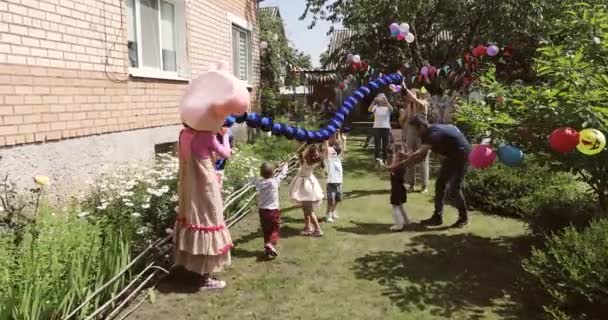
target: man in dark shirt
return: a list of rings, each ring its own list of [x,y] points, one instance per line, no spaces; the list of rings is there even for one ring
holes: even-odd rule
[[[454,198],[454,204],[459,213],[459,217],[453,227],[462,228],[467,226],[470,221],[467,210],[466,203],[461,187],[465,177],[468,165],[468,156],[471,150],[471,146],[461,131],[456,127],[452,125],[440,124],[430,125],[423,116],[418,115],[410,120],[409,124],[414,126],[422,142],[421,146],[418,150],[407,156],[404,165],[409,166],[421,162],[426,156],[430,150],[445,157],[442,163],[438,179],[436,180],[435,201],[435,210],[432,217],[422,221],[423,225],[438,226],[443,224],[443,215],[445,200],[448,194]]]

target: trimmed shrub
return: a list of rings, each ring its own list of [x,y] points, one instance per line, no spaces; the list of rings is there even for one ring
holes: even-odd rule
[[[550,319],[608,319],[608,258],[608,220],[595,221],[585,230],[579,231],[572,227],[568,227],[562,232],[551,236],[547,239],[546,248],[540,249],[533,249],[532,256],[523,262],[524,269],[537,279],[550,298],[544,309]]]

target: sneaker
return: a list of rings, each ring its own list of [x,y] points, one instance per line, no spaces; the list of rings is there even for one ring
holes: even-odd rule
[[[332,214],[331,214],[334,220],[338,219],[339,217],[337,213],[336,212],[332,212]]]
[[[393,231],[397,232],[398,231],[402,231],[404,229],[404,225],[394,225],[390,227],[390,230]]]
[[[461,229],[466,227],[469,226],[470,222],[470,219],[468,218],[460,218],[450,227]]]
[[[200,288],[200,290],[213,290],[222,289],[226,287],[226,282],[221,280],[216,279],[213,277],[211,277],[206,279]]]
[[[329,223],[333,223],[334,221],[334,220],[331,214],[327,214],[325,220],[325,221]]]
[[[277,252],[275,247],[271,244],[266,244],[264,248],[266,256],[272,258],[276,257],[278,256],[278,252]]]
[[[423,189],[421,191],[422,194],[424,194],[428,193],[428,188],[427,187],[423,187]]]
[[[313,237],[321,237],[323,236],[323,232],[320,230],[317,230],[313,231],[310,235]]]
[[[310,235],[314,232],[311,230],[304,230],[299,233],[303,236],[312,236]]]
[[[431,218],[427,219],[421,221],[421,224],[428,226],[441,226],[443,223],[443,219],[441,216],[437,215],[433,215]]]

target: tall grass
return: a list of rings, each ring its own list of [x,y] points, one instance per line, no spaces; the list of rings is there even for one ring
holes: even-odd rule
[[[60,319],[64,317],[87,297],[90,293],[113,277],[129,263],[132,231],[128,225],[120,226],[93,222],[89,220],[77,218],[74,214],[64,215],[54,215],[44,211],[39,216],[37,223],[29,226],[22,243],[17,244],[13,242],[10,235],[3,235],[0,250],[0,283],[1,287],[0,308],[0,320],[17,319],[30,320],[49,319]],[[81,314],[86,314],[108,299],[115,292],[122,288],[127,275],[120,279],[82,309]]]

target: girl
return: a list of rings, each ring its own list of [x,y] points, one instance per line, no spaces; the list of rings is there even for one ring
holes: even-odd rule
[[[405,167],[402,163],[405,158],[404,152],[400,150],[395,152],[394,153],[392,164],[388,167],[391,177],[391,189],[390,200],[393,212],[394,225],[390,227],[390,231],[402,231],[405,225],[410,223],[409,219],[403,205],[407,200],[407,190],[404,185]]]
[[[400,122],[402,129],[402,139],[404,139],[406,150],[409,153],[416,151],[421,145],[421,141],[416,132],[415,128],[408,123],[415,115],[421,115],[427,119],[429,111],[428,103],[419,90],[415,89],[405,89],[406,94],[405,99],[406,106],[400,113]],[[419,166],[422,172],[422,187],[421,192],[426,194],[429,181],[429,171],[430,159],[428,154]],[[416,183],[416,165],[408,169],[408,185],[412,188],[414,188]]]
[[[215,278],[210,274],[220,271],[231,262],[230,251],[232,244],[231,236],[224,223],[223,208],[219,183],[212,160],[215,154],[226,159],[230,156],[230,147],[226,130],[222,130],[223,138],[222,144],[218,141],[213,133],[206,131],[197,131],[184,124],[185,127],[180,134],[179,141],[179,193],[178,214],[175,227],[175,264],[201,276],[199,286],[203,289],[220,289],[225,287],[226,283]]]
[[[331,136],[329,140],[325,142],[324,151],[324,165],[327,175],[326,187],[327,201],[326,222],[332,223],[338,216],[336,213],[337,204],[342,200],[342,185],[343,181],[342,164],[340,156],[342,152],[342,147],[339,138],[339,133]]]
[[[311,145],[299,154],[300,165],[299,172],[292,182],[290,188],[289,193],[291,200],[302,207],[304,214],[304,229],[301,234],[307,236],[321,237],[323,233],[321,229],[317,218],[314,212],[315,207],[318,207],[323,199],[323,191],[317,179],[314,175],[314,169],[322,160],[321,153],[317,145]]]
[[[374,142],[375,158],[378,165],[384,165],[384,161],[386,161],[388,152],[391,125],[390,124],[390,118],[392,111],[392,107],[389,103],[387,98],[382,92],[376,96],[369,109],[374,115],[374,122],[373,126],[374,136]]]

